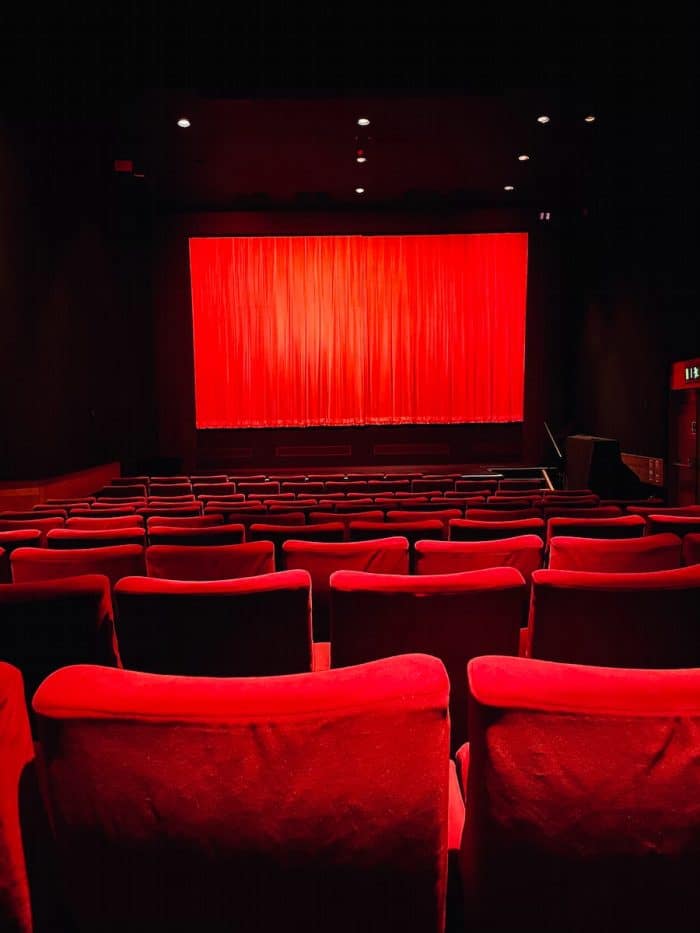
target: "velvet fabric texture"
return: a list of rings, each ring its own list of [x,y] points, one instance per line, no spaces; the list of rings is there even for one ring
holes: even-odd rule
[[[71,528],[54,529],[47,533],[46,543],[49,548],[60,549],[94,548],[127,544],[137,544],[145,547],[145,529],[136,527],[122,528],[86,530]]]
[[[682,537],[689,533],[700,533],[700,515],[694,516],[683,516],[650,514],[646,517],[647,529],[647,534],[652,535],[671,533]]]
[[[258,676],[311,671],[311,634],[310,577],[305,571],[289,571],[234,580],[185,582],[135,577],[123,579],[116,587],[114,595],[117,618],[117,633],[123,665],[131,669],[155,673],[200,676]]]
[[[450,680],[451,747],[456,750],[467,738],[465,664],[471,657],[495,652],[518,655],[520,629],[526,618],[528,590],[521,574],[512,567],[469,572],[419,576],[411,575],[391,575],[346,571],[335,572],[330,579],[331,614],[331,665],[341,667],[406,653],[423,652],[440,658],[445,664]]]
[[[34,754],[27,713],[24,688],[20,670],[0,660],[0,930],[9,933],[32,933],[32,915],[25,857],[20,822],[20,789],[23,773],[33,760]]]
[[[0,548],[2,552],[0,559],[0,583],[8,583],[12,580],[10,556],[14,550],[24,547],[38,547],[41,543],[41,530],[22,529],[14,531],[0,531]]]
[[[103,574],[109,578],[112,586],[122,577],[145,574],[146,571],[143,546],[128,544],[109,547],[57,550],[45,548],[20,548],[12,554],[11,561],[13,579],[14,583],[21,583],[69,577],[84,574]]]
[[[525,519],[498,521],[494,520],[452,519],[449,523],[449,541],[482,541],[495,540],[523,535],[536,535],[544,539],[545,535],[545,523],[541,517],[530,517]],[[469,510],[467,514],[472,515],[474,510]]]
[[[146,564],[148,576],[173,580],[221,580],[253,576],[275,572],[274,547],[270,542],[253,542],[247,544],[212,546],[154,545],[146,549]]]
[[[681,540],[674,535],[667,534],[633,539],[598,539],[583,537],[553,537],[549,543],[549,568],[559,570],[584,571],[607,573],[642,573],[674,569],[681,566]]]
[[[145,484],[123,484],[119,485],[111,485],[103,487],[95,493],[97,499],[105,497],[113,499],[120,498],[145,497],[147,493],[147,488]]]
[[[544,547],[541,538],[536,535],[522,535],[493,541],[462,542],[456,541],[421,541],[416,544],[415,573],[420,574],[450,574],[496,567],[513,567],[520,572],[528,584],[533,571],[542,568]]]
[[[683,539],[683,546],[682,557],[684,565],[700,564],[700,534],[686,534]]]
[[[545,502],[543,510],[543,516],[546,520],[556,517],[583,518],[593,519],[596,518],[614,518],[622,515],[622,509],[616,506],[592,506],[587,508],[583,508],[578,506],[550,506]]]
[[[483,931],[556,931],[616,933],[623,929],[646,931],[689,931],[697,929],[697,881],[700,870],[700,757],[700,670],[643,671],[588,667],[484,656],[469,662],[470,720],[466,820],[462,841],[462,861],[467,913],[466,928]]]
[[[466,513],[466,518],[474,521],[485,522],[489,521],[494,522],[517,521],[525,519],[542,519],[542,510],[538,508],[496,508],[483,506],[485,507],[469,508]]]
[[[157,524],[149,526],[148,534],[151,545],[159,545],[203,546],[239,544],[245,541],[245,527],[241,524],[227,524],[210,527],[183,527],[163,526]]]
[[[23,530],[39,530],[41,534],[41,547],[45,546],[47,532],[52,529],[63,527],[65,522],[64,518],[56,517],[50,517],[44,518],[38,517],[24,520],[12,520],[0,519],[0,532]]]
[[[330,629],[330,577],[333,572],[344,569],[356,570],[374,573],[407,574],[409,570],[409,545],[407,539],[402,537],[392,537],[381,540],[337,543],[323,543],[299,541],[287,541],[283,543],[282,558],[282,569],[303,569],[308,571],[312,580],[313,629],[315,641],[328,641]]]
[[[147,528],[156,527],[179,528],[207,528],[219,526],[224,524],[223,515],[219,514],[185,517],[155,516],[147,520]]]
[[[547,524],[547,544],[554,536],[615,539],[640,537],[644,534],[645,528],[644,520],[639,516],[625,515],[613,518],[576,518],[556,517],[550,518]]]
[[[345,538],[345,525],[341,522],[331,522],[323,524],[303,525],[253,524],[248,528],[247,537],[248,541],[270,541],[274,544],[276,566],[281,566],[282,558],[282,548],[285,541],[290,540],[307,540],[324,542],[342,542]]]
[[[100,530],[106,530],[122,528],[140,528],[144,527],[144,521],[142,517],[137,515],[125,516],[113,518],[105,518],[98,514],[96,517],[92,518],[71,517],[66,520],[65,528],[69,529],[89,531]]]
[[[598,573],[581,571],[541,570],[534,573],[528,632],[529,655],[533,658],[612,667],[667,668],[700,666],[700,565],[691,567],[647,573]]]
[[[438,519],[420,519],[410,522],[401,522],[400,532],[402,537],[406,538],[413,547],[417,541],[424,539],[442,539],[444,534],[444,523]],[[349,540],[354,541],[370,540],[395,536],[397,531],[396,523],[366,521],[362,520],[352,520],[349,525]]]
[[[62,666],[85,663],[118,666],[119,656],[115,640],[109,581],[104,575],[86,575],[65,579],[0,585],[0,656],[21,670],[29,703],[35,690],[46,676]]]
[[[78,930],[106,933],[129,930],[287,930],[296,933],[442,931],[444,919],[450,769],[448,755],[447,677],[440,661],[422,656],[404,656],[344,670],[269,678],[184,678],[87,667],[66,668],[47,679],[33,699],[42,735],[41,749],[49,804],[59,850],[66,896]]]

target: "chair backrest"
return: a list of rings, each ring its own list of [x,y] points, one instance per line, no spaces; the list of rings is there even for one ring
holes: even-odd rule
[[[170,497],[193,494],[191,485],[188,481],[180,483],[155,483],[151,482],[149,486],[149,497],[158,496]]]
[[[542,518],[542,510],[538,508],[516,508],[508,509],[480,507],[467,509],[466,516],[469,520],[483,522],[489,521],[494,522],[519,521],[525,519]]]
[[[394,523],[398,525],[405,522],[415,522],[417,513],[423,518],[441,521],[443,525],[445,539],[447,538],[450,519],[461,518],[464,514],[462,510],[458,508],[434,509],[426,509],[417,505],[417,511],[413,511],[409,509],[388,510],[386,516],[387,522]]]
[[[22,671],[28,703],[44,677],[65,665],[86,663],[118,666],[119,657],[114,635],[109,579],[103,575],[93,574],[58,580],[0,585],[0,656]]]
[[[517,655],[520,629],[525,619],[528,590],[521,574],[513,568],[497,568],[471,572],[423,576],[378,574],[349,571],[335,572],[330,579],[331,626],[331,664],[335,667],[344,667],[390,656],[416,652],[439,657],[444,663],[450,678],[451,745],[454,750],[467,740],[465,664],[471,657],[491,653]]]
[[[27,876],[20,813],[20,803],[25,772],[35,756],[28,719],[22,675],[18,669],[0,660],[0,929],[17,933],[32,933],[33,927],[29,885]]]
[[[196,546],[226,545],[243,543],[245,539],[245,527],[241,524],[232,524],[218,525],[211,527],[181,527],[156,525],[150,525],[148,531],[150,544]]]
[[[601,539],[561,536],[553,537],[549,543],[549,569],[585,571],[604,573],[643,573],[677,568],[681,566],[681,540],[674,535],[666,534],[640,538],[620,539]]]
[[[304,569],[310,573],[312,581],[313,619],[314,641],[327,641],[329,632],[330,574],[342,569],[357,570],[375,573],[407,574],[409,570],[409,547],[407,539],[401,536],[378,540],[340,543],[291,540],[284,542],[282,550],[282,569]]]
[[[684,565],[700,564],[700,534],[686,534],[683,539],[682,561]]]
[[[534,573],[528,632],[528,652],[531,657],[582,664],[650,668],[667,668],[700,666],[700,565],[647,573],[598,573],[581,571],[541,570]]]
[[[145,497],[147,492],[147,488],[145,484],[136,483],[130,484],[110,485],[103,487],[95,493],[97,499],[107,497],[111,499],[137,497]]]
[[[269,482],[261,481],[259,482],[236,482],[236,491],[246,494],[253,493],[280,493],[280,483],[276,481]]]
[[[424,519],[411,522],[402,522],[400,529],[401,536],[406,538],[413,547],[416,542],[425,539],[442,539],[444,535],[444,523],[437,519]],[[354,541],[359,541],[396,536],[397,531],[396,523],[363,521],[354,519],[349,526],[349,540]]]
[[[46,535],[50,530],[63,527],[65,523],[65,519],[58,517],[54,517],[42,518],[39,517],[25,520],[0,520],[0,532],[23,530],[39,530],[41,537],[41,544],[45,546]]]
[[[11,557],[12,576],[15,583],[21,583],[77,576],[83,574],[102,574],[108,577],[113,586],[121,577],[145,574],[144,548],[136,543],[107,547],[61,550],[45,548],[22,548],[15,551]]]
[[[536,534],[544,540],[545,534],[545,524],[542,518],[532,517],[518,520],[495,521],[491,520],[457,519],[449,520],[449,540],[454,541],[482,541],[503,539],[525,534]],[[471,509],[467,514],[472,515]]]
[[[41,543],[41,532],[36,529],[20,529],[15,531],[0,531],[0,549],[2,549],[2,557],[0,561],[0,582],[7,583],[12,581],[10,558],[13,551],[19,548],[28,547],[39,547]]]
[[[134,544],[145,545],[145,528],[136,527],[86,530],[71,528],[54,529],[47,533],[46,543],[49,548],[60,549],[93,548],[126,544]]]
[[[700,515],[700,505],[691,505],[685,506],[669,507],[654,505],[643,506],[635,505],[628,505],[626,508],[628,513],[645,516],[653,514],[696,516]]]
[[[311,637],[310,576],[303,571],[288,571],[232,580],[186,582],[136,577],[121,580],[114,593],[120,651],[124,667],[155,673],[200,676],[258,676],[311,671],[312,650]]]
[[[623,515],[615,518],[579,518],[553,517],[547,523],[547,541],[556,536],[617,539],[642,537],[646,526],[641,516]]]
[[[282,552],[282,547],[285,541],[292,539],[325,542],[342,542],[345,538],[345,525],[341,522],[331,522],[323,524],[307,525],[300,526],[294,525],[262,524],[253,524],[248,528],[247,539],[251,541],[271,541],[275,549],[276,566],[281,566]]]
[[[214,484],[218,486],[222,484],[229,484],[229,479],[227,474],[191,474],[189,479],[193,486],[196,484]]]
[[[198,498],[204,495],[214,495],[214,496],[230,494],[236,494],[235,485],[230,483],[198,483],[192,485],[192,493]]]
[[[555,517],[587,518],[591,519],[596,518],[613,518],[623,515],[622,508],[615,506],[591,506],[587,507],[567,506],[549,506],[545,503],[543,513],[545,520]]]
[[[153,517],[193,517],[201,515],[201,507],[199,503],[186,505],[174,506],[158,505],[160,506],[150,506],[138,509],[138,513],[146,520]]]
[[[221,580],[255,576],[274,572],[275,568],[273,545],[268,542],[254,542],[247,544],[220,545],[216,546],[152,545],[146,549],[146,564],[148,576],[165,579],[190,581],[203,580]]]
[[[68,512],[67,508],[59,506],[41,506],[38,508],[35,506],[28,510],[5,510],[0,513],[0,519],[21,521],[44,517],[46,518],[53,517],[67,518]]]
[[[486,507],[492,510],[503,510],[510,511],[518,509],[536,509],[540,515],[540,505],[542,500],[539,496],[529,497],[525,495],[515,496],[504,496],[490,496],[487,498]]]
[[[535,478],[503,478],[499,480],[498,487],[499,490],[538,490],[546,487],[545,480],[540,476]]]
[[[379,509],[369,508],[366,510],[355,510],[343,512],[317,511],[311,511],[309,514],[309,522],[312,524],[325,524],[331,522],[342,522],[347,528],[352,523],[356,521],[384,522],[385,513]]]
[[[71,508],[70,513],[70,518],[91,518],[98,519],[125,517],[132,517],[136,515],[136,507],[132,505],[122,507],[106,508],[98,508],[94,505],[89,509],[79,508]]]
[[[275,930],[346,933],[375,929],[390,933],[443,930],[446,877],[448,795],[448,683],[442,663],[432,657],[405,656],[345,670],[262,678],[188,678],[84,667],[64,668],[45,682],[33,700],[40,724],[47,792],[58,852],[68,877],[80,878],[80,884],[67,890],[68,905],[80,929],[117,933],[128,929]],[[110,780],[94,780],[97,772]]]
[[[144,528],[144,522],[143,517],[139,515],[132,515],[120,516],[112,518],[104,518],[98,513],[96,517],[71,517],[66,520],[65,524],[65,528],[69,529],[90,531],[93,530],[106,530],[122,528]]]
[[[281,489],[283,493],[292,493],[296,495],[314,496],[324,492],[324,482],[295,482],[289,481],[281,483]]]
[[[694,516],[684,516],[655,514],[651,514],[646,517],[647,531],[647,535],[655,535],[669,533],[683,537],[687,534],[692,533],[700,533],[700,515]]]
[[[620,929],[689,931],[698,928],[696,911],[700,824],[697,789],[700,784],[700,762],[697,751],[700,728],[700,670],[649,671],[609,669],[497,657],[480,657],[469,663],[470,723],[466,819],[461,845],[468,929],[594,931],[617,933]]]
[[[147,528],[156,527],[181,528],[206,528],[224,525],[223,515],[219,514],[210,514],[208,515],[179,517],[161,516],[154,516],[147,519]]]
[[[522,535],[515,537],[490,541],[421,541],[416,544],[415,573],[420,574],[448,574],[479,570],[492,567],[513,567],[521,573],[525,581],[529,583],[532,573],[543,566],[544,544],[538,535]]]

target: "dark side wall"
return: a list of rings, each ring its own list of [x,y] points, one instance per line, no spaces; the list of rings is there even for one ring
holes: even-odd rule
[[[149,453],[155,444],[150,296],[150,214],[140,195],[124,185],[112,174],[112,148],[98,123],[44,115],[35,119],[13,114],[0,116],[0,311],[2,318],[2,340],[0,344],[1,478],[40,478],[112,460],[126,460]]]

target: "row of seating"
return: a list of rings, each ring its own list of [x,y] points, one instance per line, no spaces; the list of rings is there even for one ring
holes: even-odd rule
[[[456,751],[461,788],[449,755],[448,678],[438,658],[409,654],[317,674],[242,679],[169,676],[81,665],[61,669],[42,682],[33,698],[39,742],[32,745],[19,670],[0,662],[0,843],[2,879],[0,927],[30,933],[32,904],[45,929],[65,929],[54,920],[63,909],[76,929],[114,933],[128,929],[278,930],[393,933],[444,929],[449,858],[459,853],[467,930],[618,931],[621,923],[635,930],[696,930],[700,690],[700,670],[632,671],[489,656],[473,659],[460,675],[460,693],[469,700],[470,742]],[[42,879],[60,877],[60,903],[54,903]],[[45,806],[52,829],[52,845],[38,816]],[[39,759],[41,799],[34,780],[35,752]]]

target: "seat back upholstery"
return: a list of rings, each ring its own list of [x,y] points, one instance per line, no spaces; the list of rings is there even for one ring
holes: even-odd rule
[[[613,518],[557,517],[550,518],[547,524],[547,541],[556,536],[616,539],[641,537],[644,533],[645,527],[644,521],[640,516],[625,515]]]
[[[109,578],[113,587],[121,577],[145,574],[144,548],[136,544],[128,544],[105,547],[57,550],[45,548],[20,548],[11,555],[12,576],[15,583],[21,583],[69,577],[85,574],[103,574]]]
[[[193,546],[208,546],[238,544],[243,543],[245,536],[245,527],[241,524],[225,524],[208,527],[190,527],[162,526],[158,523],[149,526],[148,532],[150,544]]]
[[[683,548],[682,557],[684,565],[700,564],[700,534],[686,534],[683,539]]]
[[[443,574],[477,570],[493,567],[513,567],[521,573],[525,581],[529,583],[532,573],[542,567],[544,546],[541,538],[536,535],[523,535],[515,537],[491,541],[462,542],[458,541],[420,541],[416,545],[415,573],[420,574]]]
[[[134,527],[98,529],[90,530],[70,528],[53,529],[47,533],[46,541],[48,548],[64,549],[95,548],[128,544],[145,545],[145,531],[143,527],[133,526]]]
[[[666,668],[700,666],[700,566],[646,573],[597,573],[581,571],[541,570],[534,573],[528,632],[529,653],[531,657],[573,663],[615,667]]]
[[[470,731],[467,789],[467,818],[462,839],[462,861],[468,929],[619,932],[621,921],[625,929],[690,931],[697,928],[697,877],[700,869],[698,787],[700,783],[700,670],[644,671],[589,667],[484,656],[469,663]]]
[[[681,540],[674,535],[666,534],[640,538],[620,539],[604,539],[558,536],[551,539],[549,551],[549,569],[574,570],[608,573],[643,573],[678,568],[681,564]]]
[[[186,582],[136,577],[123,579],[115,589],[115,607],[118,615],[117,630],[124,667],[155,673],[201,676],[257,676],[311,671],[310,577],[304,571],[289,571],[233,580]]]
[[[419,652],[439,657],[445,665],[451,682],[450,707],[452,748],[456,749],[467,739],[465,665],[470,658],[484,653],[517,654],[520,628],[524,622],[527,608],[527,587],[521,575],[514,568],[498,568],[472,572],[423,576],[376,574],[341,570],[331,576],[331,664],[335,667],[344,667],[390,656]]]
[[[449,765],[448,754],[447,676],[438,659],[410,655],[339,671],[260,678],[188,678],[84,667],[66,668],[47,679],[35,697],[47,791],[70,910],[78,928],[109,933],[130,929],[209,930],[275,930],[346,933],[404,933],[408,929],[440,931],[444,924]],[[110,780],[95,780],[95,774],[107,774]]]
[[[271,542],[254,542],[245,544],[203,546],[167,545],[153,545],[146,549],[146,564],[148,576],[162,579],[195,581],[200,580],[220,580],[254,576],[271,573],[275,571],[274,550]]]
[[[454,541],[482,541],[495,540],[514,537],[522,535],[537,535],[544,540],[545,534],[545,524],[543,519],[538,517],[527,517],[522,519],[500,521],[467,519],[452,519],[449,523],[449,540]],[[467,514],[472,515],[471,509]]]
[[[647,531],[647,535],[654,535],[671,533],[683,538],[686,534],[693,533],[700,533],[700,514],[693,516],[685,516],[657,514],[651,514],[646,517]]]

